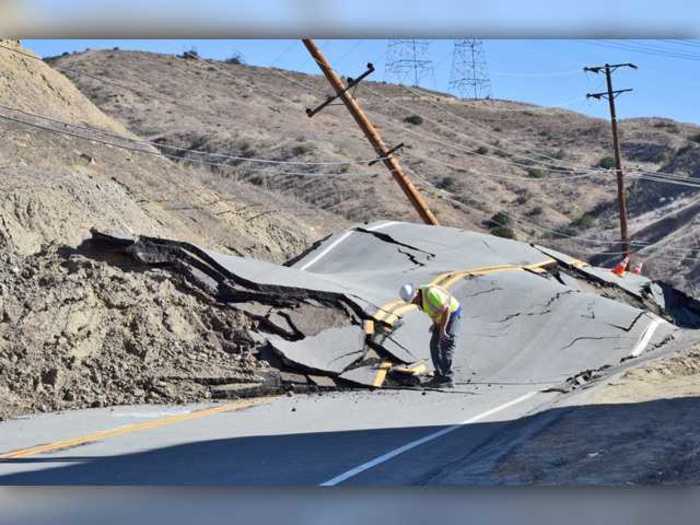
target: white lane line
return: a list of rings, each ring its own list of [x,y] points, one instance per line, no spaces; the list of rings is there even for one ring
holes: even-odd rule
[[[310,266],[319,260],[334,248],[340,243],[352,234],[352,230],[346,232],[337,239],[316,256],[300,268],[300,270],[306,270]]]
[[[648,325],[639,341],[630,354],[631,357],[638,357],[644,350],[649,343],[654,333],[658,327],[664,320],[660,318],[654,317]]]
[[[346,232],[328,246],[315,257],[302,266],[300,270],[305,270],[326,255],[333,249],[352,234],[354,230],[351,230]],[[375,231],[389,226],[398,223],[395,221],[389,221],[375,226],[366,229],[370,231]]]
[[[531,398],[539,392],[537,391],[532,391],[508,402],[477,415],[451,426],[408,443],[400,447],[375,458],[365,463],[351,469],[331,479],[320,484],[320,486],[335,486],[342,482],[414,448],[445,435],[466,425],[480,420]]]

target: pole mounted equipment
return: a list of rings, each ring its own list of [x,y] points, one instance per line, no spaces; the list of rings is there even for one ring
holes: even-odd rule
[[[436,218],[428,207],[424,199],[417,189],[403,171],[398,161],[391,153],[399,148],[388,149],[376,129],[369,120],[349,90],[352,86],[346,86],[330,65],[325,57],[312,39],[302,39],[303,43],[336,93],[337,97],[341,99],[374,149],[378,156],[377,160],[381,160],[390,172],[421,218],[426,224],[435,225],[439,224]],[[372,71],[367,71],[364,76],[368,75]],[[354,81],[354,85],[360,80]],[[330,102],[326,101],[325,106]]]
[[[583,67],[584,72],[591,72],[597,74],[604,71],[606,78],[607,91],[596,93],[587,93],[586,98],[594,98],[598,100],[604,98],[608,100],[609,106],[615,163],[616,167],[618,203],[620,220],[621,241],[625,258],[629,256],[629,243],[627,221],[627,213],[626,198],[624,184],[624,177],[618,132],[617,120],[615,104],[615,98],[622,93],[634,91],[630,88],[626,89],[614,90],[612,84],[612,73],[619,68],[628,67],[632,69],[638,69],[637,65],[630,63],[622,63],[618,64],[606,64],[602,66]]]

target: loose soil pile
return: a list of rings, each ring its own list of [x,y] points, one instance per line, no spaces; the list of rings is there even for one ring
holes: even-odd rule
[[[135,403],[180,403],[209,397],[208,384],[215,381],[250,382],[256,372],[266,366],[251,355],[251,343],[242,331],[252,324],[244,315],[230,308],[220,306],[174,279],[172,274],[158,269],[131,269],[52,246],[37,255],[26,257],[3,253],[0,259],[0,419],[28,412]]]

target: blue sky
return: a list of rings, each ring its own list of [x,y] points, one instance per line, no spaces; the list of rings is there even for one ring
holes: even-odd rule
[[[700,124],[700,107],[696,95],[700,82],[697,72],[700,67],[700,40],[573,40],[533,39],[525,40],[485,39],[484,47],[494,97],[563,107],[597,117],[608,117],[606,101],[586,100],[585,93],[605,90],[602,75],[585,74],[582,66],[607,63],[633,62],[639,66],[639,70],[619,69],[614,76],[615,88],[635,88],[632,93],[622,95],[618,100],[619,117],[659,116]],[[315,74],[320,73],[299,40],[25,40],[22,44],[43,56],[57,55],[65,51],[81,51],[87,48],[111,48],[134,49],[173,54],[195,47],[203,57],[221,59],[230,56],[235,52],[241,53],[248,64],[263,66],[273,66]],[[373,80],[383,80],[387,40],[316,40],[337,71],[354,77],[364,71],[367,61],[376,64]],[[453,40],[430,40],[430,57],[433,61],[435,79],[423,82],[425,87],[447,92],[452,60]]]

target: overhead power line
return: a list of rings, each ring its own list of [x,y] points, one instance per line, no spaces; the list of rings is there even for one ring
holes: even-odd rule
[[[167,158],[175,160],[201,164],[209,166],[214,166],[231,169],[237,167],[230,164],[213,162],[194,158],[186,158],[153,150],[148,150],[117,142],[107,140],[94,136],[87,136],[65,129],[58,129],[31,122],[7,115],[0,114],[0,119],[13,122],[18,124],[56,134],[68,136],[86,141],[110,146],[132,152],[144,154],[156,157]],[[356,174],[350,173],[301,172],[266,172],[271,175],[280,176],[304,176],[308,177],[317,176],[373,176],[377,173],[360,173]],[[264,171],[262,170],[252,170],[248,169],[247,172]],[[68,122],[64,126],[71,126]]]
[[[24,115],[58,124],[75,129],[84,130],[96,133],[133,144],[152,146],[161,149],[165,149],[179,151],[192,154],[197,154],[242,162],[246,162],[279,165],[325,166],[344,166],[356,164],[361,165],[365,165],[377,159],[372,159],[352,161],[289,161],[239,156],[202,150],[192,149],[184,147],[173,145],[155,140],[135,139],[121,135],[99,128],[83,125],[70,124],[68,122],[0,104],[0,109],[19,113]],[[179,156],[177,158],[181,160],[190,160]]]
[[[700,61],[700,54],[688,53],[680,52],[676,50],[663,49],[641,45],[637,45],[631,44],[626,41],[622,42],[618,41],[588,41],[585,43],[596,46],[647,55],[693,61]]]

